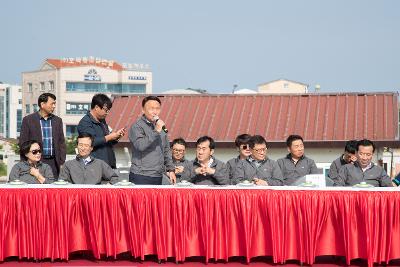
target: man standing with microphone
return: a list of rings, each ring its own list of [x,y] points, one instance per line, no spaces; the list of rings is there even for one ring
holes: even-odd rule
[[[146,96],[142,102],[142,111],[143,115],[133,124],[129,132],[129,138],[132,144],[132,162],[129,176],[129,180],[136,184],[144,184],[161,185],[163,173],[167,172],[168,177],[173,184],[176,182],[175,169],[171,159],[170,148],[167,133],[168,131],[164,123],[159,117],[161,110],[161,102],[159,98],[155,96]]]

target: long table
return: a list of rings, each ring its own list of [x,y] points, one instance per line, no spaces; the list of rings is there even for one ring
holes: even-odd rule
[[[400,194],[398,189],[376,188],[371,189],[333,188],[312,189],[293,187],[263,187],[239,188],[234,186],[224,187],[198,187],[180,188],[172,186],[153,187],[147,186],[122,187],[108,186],[63,186],[47,185],[18,187],[7,185],[0,185],[0,262],[11,256],[33,259],[68,259],[71,252],[80,251],[91,251],[96,258],[103,256],[117,257],[118,253],[129,252],[132,256],[144,259],[145,255],[156,254],[160,260],[175,257],[177,261],[184,261],[186,257],[204,256],[207,261],[212,258],[227,260],[233,256],[244,256],[248,261],[255,256],[272,256],[275,263],[284,263],[291,258],[309,264],[314,263],[316,256],[325,255],[345,256],[347,263],[352,259],[361,258],[367,259],[370,265],[400,258]]]

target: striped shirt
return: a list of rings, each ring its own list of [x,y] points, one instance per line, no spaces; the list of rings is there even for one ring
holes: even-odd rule
[[[49,116],[47,120],[42,117],[40,119],[41,131],[42,135],[43,149],[43,157],[49,157],[54,156],[54,149],[52,133],[52,123],[51,116]]]

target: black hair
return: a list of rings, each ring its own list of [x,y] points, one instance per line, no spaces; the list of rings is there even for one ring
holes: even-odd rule
[[[196,145],[197,146],[201,143],[208,141],[209,141],[209,148],[211,149],[215,149],[215,143],[214,139],[208,136],[203,136],[201,137],[197,140]]]
[[[182,138],[177,138],[175,139],[171,142],[171,143],[170,147],[172,148],[175,144],[179,144],[185,146],[185,149],[187,145],[184,139]]]
[[[161,106],[161,100],[156,96],[149,96],[145,97],[142,101],[142,108],[144,107],[147,102],[152,100],[157,101]]]
[[[251,137],[249,143],[250,148],[254,148],[256,144],[265,144],[267,147],[267,142],[263,136],[259,135],[255,135]]]
[[[375,148],[375,144],[372,141],[367,139],[364,139],[357,142],[357,151],[359,151],[359,146],[371,146],[373,147],[373,151],[374,153],[376,146]]]
[[[302,137],[299,135],[291,135],[287,138],[286,143],[287,147],[289,147],[290,148],[293,142],[297,140],[302,140],[300,141],[304,142]]]
[[[235,145],[238,149],[241,145],[245,145],[248,144],[251,137],[251,135],[247,134],[240,134],[242,135],[238,135],[235,140]]]
[[[48,102],[48,98],[53,98],[51,99],[56,100],[56,96],[54,94],[50,93],[45,93],[41,94],[38,98],[38,105],[39,109],[41,107],[41,103],[46,103]]]
[[[77,145],[78,143],[78,139],[83,138],[90,138],[91,142],[91,147],[95,146],[94,145],[93,142],[94,144],[94,138],[91,134],[83,132],[84,133],[80,133],[77,138]]]
[[[96,105],[100,108],[102,108],[105,106],[109,109],[110,109],[112,108],[112,104],[111,100],[107,95],[103,94],[97,94],[93,96],[91,104],[91,109],[94,109]]]
[[[356,140],[350,140],[346,142],[345,147],[345,151],[352,154],[355,154],[357,149],[357,145],[358,141]]]
[[[42,149],[42,144],[39,142],[35,140],[28,140],[21,144],[20,149],[20,158],[25,161],[29,159],[26,156],[30,151],[31,146],[36,143],[39,145],[41,151]]]

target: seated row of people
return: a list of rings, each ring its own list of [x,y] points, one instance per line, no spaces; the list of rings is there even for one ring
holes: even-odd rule
[[[322,170],[318,169],[314,161],[304,155],[304,145],[302,137],[297,135],[290,135],[285,142],[289,153],[284,157],[275,161],[267,157],[267,141],[261,136],[257,135],[253,136],[243,134],[236,137],[235,144],[239,152],[239,156],[230,160],[225,165],[214,157],[215,141],[209,136],[200,137],[196,144],[196,159],[190,162],[184,158],[186,144],[183,139],[176,139],[171,143],[173,161],[178,182],[182,180],[187,180],[196,184],[235,184],[251,179],[256,185],[297,185],[307,174],[321,174]],[[351,186],[363,182],[376,186],[392,186],[392,181],[381,166],[376,165],[371,161],[375,150],[375,144],[369,140],[358,141],[352,140],[346,143],[345,153],[331,164],[329,175],[326,179],[327,186]]]
[[[186,148],[186,142],[182,139],[175,139],[171,145],[173,162],[175,166],[175,171],[178,181],[187,180],[195,184],[213,184],[217,185],[236,184],[243,182],[245,180],[250,180],[259,185],[267,185],[276,186],[293,184],[297,179],[308,174],[318,174],[318,169],[314,161],[308,158],[304,154],[304,150],[303,139],[297,135],[291,135],[287,140],[288,149],[290,153],[284,158],[275,161],[267,157],[267,142],[264,137],[259,135],[251,136],[247,134],[243,134],[236,138],[235,143],[239,151],[239,157],[230,160],[225,164],[213,156],[215,149],[215,142],[211,137],[205,136],[198,139],[196,143],[196,158],[192,161],[188,161],[184,159],[184,152]]]
[[[209,136],[200,137],[196,143],[196,157],[193,161],[189,161],[184,158],[187,143],[182,139],[176,139],[171,143],[173,163],[175,167],[175,173],[178,181],[186,180],[199,185],[218,185],[237,184],[247,180],[252,180],[255,184],[275,186],[286,185],[295,185],[304,175],[321,173],[314,161],[304,155],[304,145],[302,137],[297,135],[292,135],[287,138],[286,142],[289,153],[285,157],[275,161],[267,157],[267,143],[263,136],[258,135],[252,136],[244,134],[237,137],[235,143],[239,151],[239,157],[229,160],[226,164],[214,157],[215,147],[215,141]],[[349,186],[362,182],[377,186],[392,186],[392,181],[382,167],[371,162],[375,149],[374,143],[368,140],[355,141],[346,142],[345,153],[332,163],[326,185]],[[67,161],[61,170],[59,178],[75,184],[99,184],[103,181],[107,181],[113,184],[119,181],[118,175],[107,163],[90,155],[93,149],[93,137],[87,133],[83,133],[77,137],[77,146],[78,154],[74,160]],[[22,144],[20,151],[21,161],[12,168],[9,179],[10,181],[19,180],[29,183],[50,183],[55,180],[50,166],[41,162],[42,147],[40,142],[31,140]]]
[[[77,146],[78,154],[75,159],[66,162],[62,168],[58,178],[75,184],[99,184],[103,181],[107,181],[113,184],[118,182],[119,180],[118,176],[110,166],[102,160],[92,157],[91,153],[93,149],[93,136],[87,133],[81,133],[77,139]],[[39,142],[34,140],[30,140],[23,143],[20,148],[20,153],[21,161],[13,166],[9,176],[9,181],[13,181],[17,180],[31,184],[41,184],[54,182],[54,176],[51,168],[48,164],[41,162],[42,150],[42,144]]]

